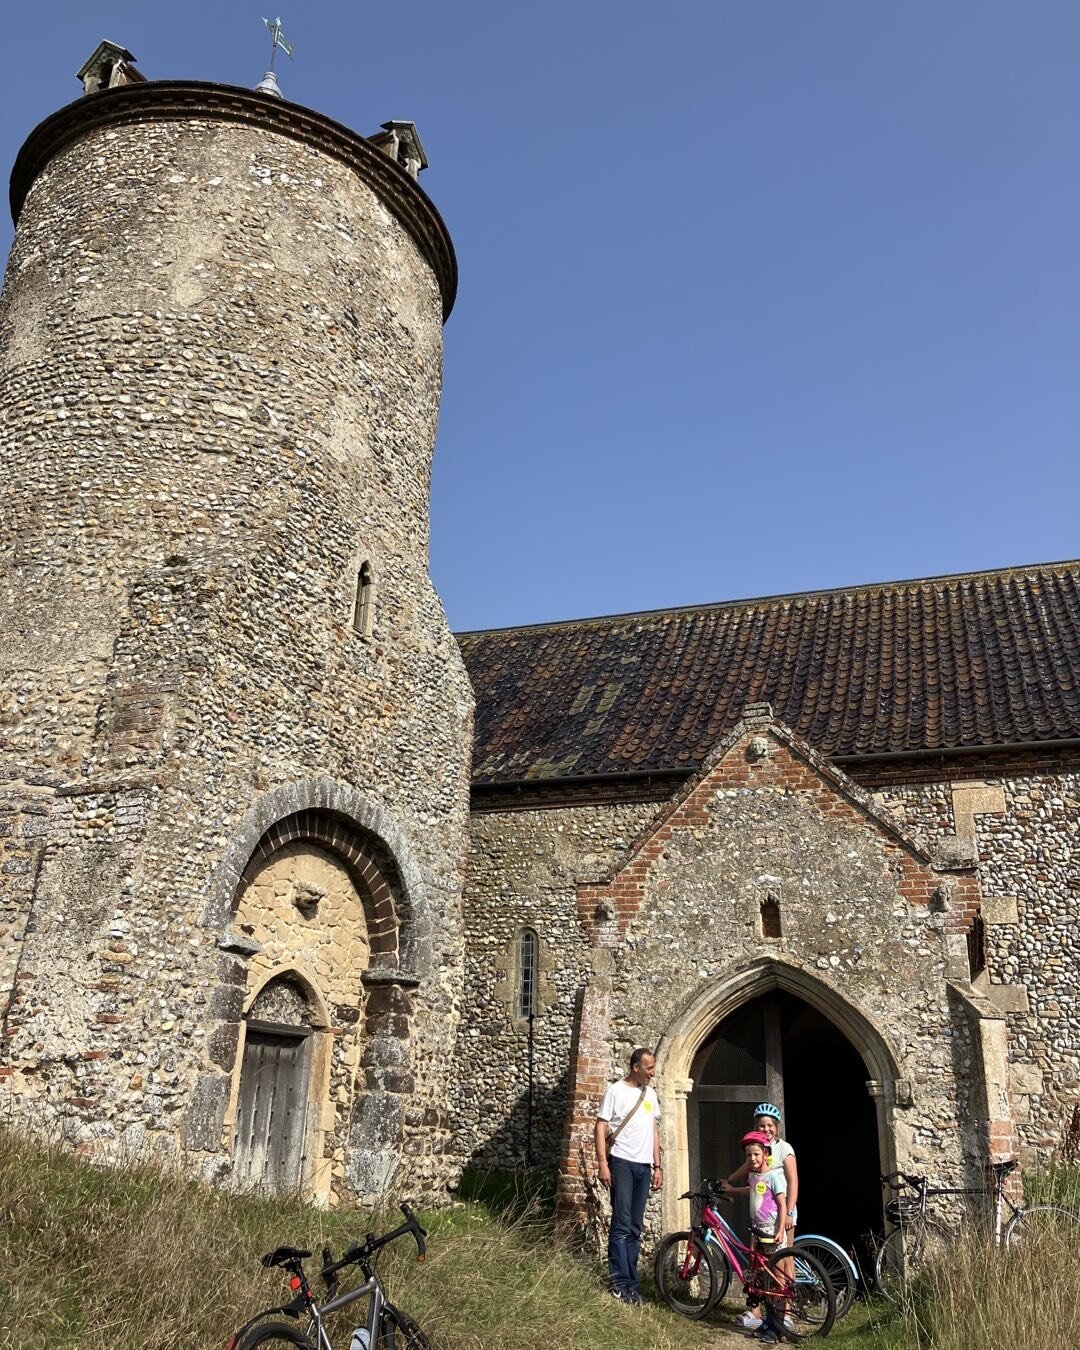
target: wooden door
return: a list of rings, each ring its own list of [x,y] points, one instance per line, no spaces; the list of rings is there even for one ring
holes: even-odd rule
[[[688,1103],[688,1134],[691,1187],[696,1189],[703,1177],[724,1178],[734,1171],[743,1157],[738,1140],[753,1127],[752,1108],[763,1101],[771,1101],[783,1110],[783,1091],[780,1012],[775,995],[767,995],[749,1002],[723,1021],[698,1054],[691,1072],[695,1085]],[[739,1226],[745,1222],[745,1203],[733,1212]]]
[[[306,1124],[311,1040],[310,1028],[248,1021],[241,1073],[235,1137],[235,1175],[242,1185],[277,1191],[298,1191],[301,1182],[307,1132]]]

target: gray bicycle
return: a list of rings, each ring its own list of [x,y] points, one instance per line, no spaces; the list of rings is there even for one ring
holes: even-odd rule
[[[368,1234],[362,1243],[351,1246],[337,1262],[328,1248],[322,1250],[323,1266],[319,1275],[327,1289],[326,1301],[318,1304],[302,1265],[313,1253],[283,1245],[260,1259],[265,1269],[279,1267],[289,1274],[289,1285],[295,1296],[290,1303],[262,1310],[232,1334],[225,1350],[267,1350],[275,1346],[297,1346],[312,1350],[334,1350],[323,1322],[327,1316],[364,1297],[369,1297],[367,1320],[352,1332],[351,1350],[432,1350],[426,1336],[411,1317],[387,1301],[383,1287],[374,1269],[373,1258],[383,1247],[405,1235],[414,1236],[420,1262],[426,1255],[425,1233],[408,1205],[400,1205],[406,1222],[380,1237]],[[338,1294],[338,1272],[350,1266],[358,1266],[364,1277],[364,1283]],[[278,1314],[299,1321],[306,1318],[306,1328],[275,1319]]]
[[[921,1271],[946,1259],[956,1237],[952,1228],[928,1210],[928,1201],[936,1197],[979,1197],[992,1199],[993,1243],[1006,1247],[1032,1244],[1038,1251],[1049,1241],[1060,1247],[1075,1249],[1080,1239],[1080,1214],[1063,1206],[1050,1204],[1028,1207],[1014,1204],[1005,1191],[1007,1177],[1020,1166],[1015,1160],[990,1165],[991,1182],[987,1186],[967,1188],[931,1186],[927,1178],[896,1172],[880,1179],[897,1194],[885,1205],[886,1216],[894,1226],[879,1247],[875,1264],[876,1291],[887,1299],[896,1300],[912,1278]]]

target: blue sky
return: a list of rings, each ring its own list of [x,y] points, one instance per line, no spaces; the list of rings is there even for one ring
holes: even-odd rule
[[[422,182],[447,221],[458,252],[462,285],[446,334],[445,392],[434,474],[432,571],[453,625],[461,630],[1075,557],[1080,499],[1080,7],[1072,0],[907,0],[673,0],[667,5],[593,3],[349,5],[307,0],[280,11],[297,58],[279,61],[284,93],[368,134],[389,117],[415,119],[432,163]],[[256,84],[269,52],[259,6],[192,0],[183,4],[57,2],[8,8],[0,121],[5,174],[31,126],[80,92],[72,74],[103,36],[130,47],[147,76]]]

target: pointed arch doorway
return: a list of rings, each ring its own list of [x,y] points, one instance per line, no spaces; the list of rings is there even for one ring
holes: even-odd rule
[[[754,1106],[772,1100],[784,1114],[783,1134],[794,1147],[800,1165],[799,1230],[825,1233],[849,1248],[858,1244],[863,1235],[880,1227],[880,1147],[876,1104],[869,1091],[872,1076],[858,1050],[839,1027],[820,1010],[788,990],[773,989],[739,1005],[719,1022],[692,1058],[686,1120],[690,1182],[695,1186],[703,1176],[726,1176],[739,1164],[739,1139],[751,1126]]]

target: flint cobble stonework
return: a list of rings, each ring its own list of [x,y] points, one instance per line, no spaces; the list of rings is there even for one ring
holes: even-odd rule
[[[802,1001],[855,1051],[855,1087],[873,1101],[879,1163],[977,1181],[992,1158],[1066,1156],[1080,1146],[1080,970],[1073,954],[1080,796],[1067,672],[1055,685],[1056,749],[899,761],[890,747],[908,724],[887,698],[883,722],[860,688],[867,653],[911,678],[916,726],[923,682],[982,735],[1027,734],[1035,669],[1021,631],[1042,609],[1011,606],[978,578],[897,607],[883,594],[797,598],[681,613],[590,623],[464,643],[489,691],[469,822],[473,692],[428,574],[430,463],[440,396],[442,327],[457,285],[451,245],[432,205],[396,160],[397,131],[373,144],[307,110],[229,86],[145,82],[93,94],[43,122],[22,149],[12,180],[18,228],[0,308],[0,1076],[8,1115],[98,1155],[151,1150],[225,1183],[259,1178],[258,1107],[245,1058],[304,1043],[303,1128],[291,1185],[330,1206],[399,1191],[438,1203],[466,1164],[560,1168],[564,1214],[597,1218],[591,1128],[601,1093],[636,1044],[657,1046],[668,1187],[650,1206],[650,1229],[684,1223],[677,1193],[695,1179],[689,1114],[698,1054],[733,1011],[763,996]],[[931,616],[952,595],[957,628],[1000,651],[1005,692],[942,675]],[[845,734],[833,764],[758,703],[736,703],[759,659],[807,736]],[[1064,633],[1070,570],[1028,579]],[[531,706],[553,689],[566,706],[531,743]],[[854,623],[866,638],[837,684],[814,671],[850,650]],[[523,937],[538,940],[531,1009],[523,1005]],[[1013,721],[988,715],[1013,700]]]
[[[473,816],[469,867],[464,902],[467,921],[465,1008],[457,1056],[464,1069],[457,1111],[457,1145],[463,1156],[483,1166],[516,1167],[529,1162],[529,1028],[526,1020],[516,1016],[517,944],[522,928],[532,928],[539,937],[542,979],[533,1026],[531,1163],[549,1169],[558,1165],[563,1145],[574,1022],[581,986],[590,969],[591,945],[577,917],[576,883],[579,878],[611,866],[657,811],[654,804],[628,804],[477,814]]]
[[[666,804],[511,811],[474,816],[473,855],[466,905],[471,1010],[499,983],[498,947],[518,925],[530,924],[556,953],[550,979],[561,991],[557,1012],[537,1017],[537,1063],[544,1063],[546,1088],[559,1076],[560,1116],[566,1065],[571,1129],[563,1144],[564,1202],[580,1218],[593,1204],[591,1124],[605,1083],[622,1072],[632,1047],[659,1043],[665,1145],[683,1171],[669,1195],[690,1183],[688,1159],[679,1135],[689,1067],[697,1046],[723,1017],[723,989],[792,988],[832,1009],[865,1058],[880,1105],[881,1165],[976,1175],[988,1145],[986,1122],[1006,1115],[1004,1098],[987,1079],[978,1037],[977,992],[970,983],[964,935],[980,899],[974,867],[938,864],[927,846],[851,782],[775,726],[748,725],[681,796]],[[459,1143],[473,1155],[505,1164],[521,1161],[520,1122],[525,1076],[520,1044],[490,1006],[465,1021],[461,1045],[479,1045],[488,1111],[463,1108]],[[783,920],[782,938],[768,939],[761,929],[761,899],[778,899]],[[651,1227],[679,1220],[674,1199],[651,1203]],[[1000,1124],[989,1147],[1006,1152],[1011,1141]],[[577,1018],[569,1061],[565,1059],[571,1008]]]
[[[444,1186],[448,1061],[461,999],[460,865],[466,830],[472,694],[427,571],[429,475],[439,395],[444,294],[425,250],[377,186],[382,173],[418,218],[438,218],[405,174],[337,129],[282,133],[281,106],[259,96],[195,85],[170,94],[147,84],[87,98],[88,129],[58,141],[34,175],[21,212],[0,314],[3,457],[0,628],[5,959],[16,991],[6,1012],[6,1074],[16,1113],[91,1147],[130,1143],[184,1151],[218,1176],[230,1167],[225,1115],[235,1071],[236,1030],[256,963],[234,933],[228,898],[273,815],[309,810],[357,824],[389,855],[398,927],[366,1004],[373,1020],[349,1033],[409,1063],[368,1062],[346,1134],[369,1135],[374,1101],[382,1132],[375,1163],[337,1181],[340,1194],[360,1192],[407,1153],[417,1194]],[[354,631],[357,576],[365,561],[375,582],[372,635]],[[407,1017],[409,1037],[379,1041],[378,1017]],[[363,962],[348,975],[357,1002]]]
[[[1080,1021],[1080,971],[1075,958],[1075,914],[1080,885],[1080,774],[1065,763],[1058,772],[1035,774],[981,773],[979,780],[963,777],[878,788],[875,795],[897,817],[923,833],[947,835],[964,828],[963,797],[988,785],[1000,794],[1000,800],[987,802],[993,809],[971,817],[987,922],[987,973],[991,996],[1005,988],[1013,994],[1002,1006],[1008,1024],[1009,1058],[1013,1068],[1014,1108],[1020,1142],[1030,1160],[1048,1161],[1067,1136],[1080,1141],[1080,1053],[1075,1030]]]

